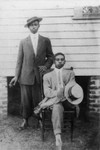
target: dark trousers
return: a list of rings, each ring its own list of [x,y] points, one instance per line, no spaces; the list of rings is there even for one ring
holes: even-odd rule
[[[65,111],[70,110],[71,110],[75,109],[75,105],[72,104],[67,101],[69,100],[64,100],[66,101],[62,102],[62,104],[64,108],[64,110],[67,110]]]
[[[38,104],[42,99],[41,89],[41,85],[37,83],[36,79],[34,85],[22,85],[22,84],[20,85],[21,89],[21,109],[22,117],[26,119],[27,119],[32,115],[34,107],[36,107]]]

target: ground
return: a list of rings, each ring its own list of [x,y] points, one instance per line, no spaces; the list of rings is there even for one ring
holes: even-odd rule
[[[52,130],[49,130],[45,132],[45,140],[43,143],[41,140],[41,133],[39,129],[37,129],[36,125],[36,121],[34,118],[30,118],[29,125],[30,123],[30,127],[28,129],[21,131],[18,130],[18,127],[22,121],[21,117],[15,116],[9,116],[5,117],[1,117],[0,122],[0,150],[55,150],[55,141],[54,136]],[[69,126],[66,131],[62,133],[63,146],[63,150],[100,150],[100,146],[99,142],[100,136],[100,132],[99,119],[94,119],[98,117],[94,116],[89,118],[88,121],[85,121],[81,119],[76,119],[75,122],[74,133],[73,142],[71,142],[70,137],[70,133]]]

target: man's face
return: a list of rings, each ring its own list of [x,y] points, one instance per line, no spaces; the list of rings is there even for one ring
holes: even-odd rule
[[[30,31],[34,34],[37,33],[38,30],[40,26],[38,21],[35,21],[31,23],[28,27]]]
[[[63,67],[65,63],[65,59],[63,55],[58,55],[57,57],[56,55],[55,62],[55,67],[59,69]]]

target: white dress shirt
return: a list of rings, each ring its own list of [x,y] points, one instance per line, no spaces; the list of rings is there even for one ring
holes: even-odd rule
[[[63,79],[62,79],[62,68],[60,69],[55,68],[55,71],[57,76],[57,87],[58,87],[58,91],[60,88],[63,88]],[[59,77],[59,73],[60,73],[60,77]],[[59,79],[60,78],[60,79]]]
[[[38,40],[39,34],[37,32],[36,34],[30,33],[30,35],[33,47],[35,54],[36,55],[37,54],[37,50]]]

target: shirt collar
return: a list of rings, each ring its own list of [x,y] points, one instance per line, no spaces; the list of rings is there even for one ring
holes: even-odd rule
[[[54,68],[56,72],[60,72],[58,71],[62,72],[63,67],[59,69],[55,67],[56,68]]]
[[[38,38],[39,34],[38,32],[34,34],[32,33],[30,33],[31,38]]]

